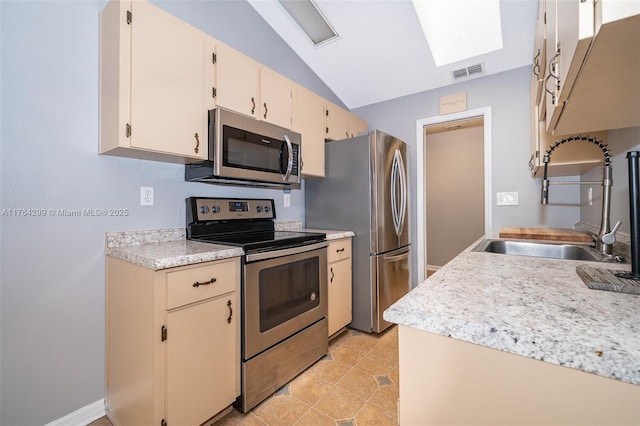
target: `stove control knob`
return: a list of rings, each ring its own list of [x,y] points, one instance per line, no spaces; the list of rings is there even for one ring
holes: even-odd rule
[[[205,205],[201,207],[200,212],[203,214],[205,214],[209,212],[209,207]]]
[[[212,212],[215,213],[219,213],[220,211],[220,207],[218,206],[212,206],[211,209]]]
[[[269,206],[265,206],[264,209],[264,211],[268,213],[270,211],[270,207]]]
[[[261,206],[257,206],[256,210],[257,210],[258,213],[261,213],[263,211],[263,207]]]

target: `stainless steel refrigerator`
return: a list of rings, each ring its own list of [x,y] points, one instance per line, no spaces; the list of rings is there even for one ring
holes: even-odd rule
[[[305,179],[305,195],[306,227],[339,230],[352,230],[356,234],[353,240],[353,294],[351,327],[367,332],[382,332],[392,324],[383,319],[383,311],[409,291],[410,286],[409,195],[407,168],[407,148],[404,142],[379,130],[373,130],[369,134],[325,144],[325,156],[326,172],[324,178]]]

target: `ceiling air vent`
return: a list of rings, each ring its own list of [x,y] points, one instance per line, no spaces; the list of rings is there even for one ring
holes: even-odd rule
[[[467,79],[474,77],[478,77],[484,75],[483,64],[478,64],[467,67],[455,70],[451,72],[451,76],[453,81],[457,81]]]

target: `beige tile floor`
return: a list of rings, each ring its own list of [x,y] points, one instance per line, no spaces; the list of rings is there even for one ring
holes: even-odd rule
[[[329,353],[322,359],[247,414],[243,414],[234,410],[214,423],[217,426],[246,425],[297,426],[311,425],[315,426],[332,425],[346,426],[381,425],[397,426],[397,406],[399,377],[397,328],[395,326],[381,334],[369,334],[349,329],[345,330],[330,342]],[[110,422],[105,417],[91,424],[91,426],[109,426]]]

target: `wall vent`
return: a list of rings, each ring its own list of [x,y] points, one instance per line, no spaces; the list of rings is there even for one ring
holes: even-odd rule
[[[478,77],[485,74],[483,65],[482,63],[451,71],[451,76],[453,81],[457,81],[474,77]]]

